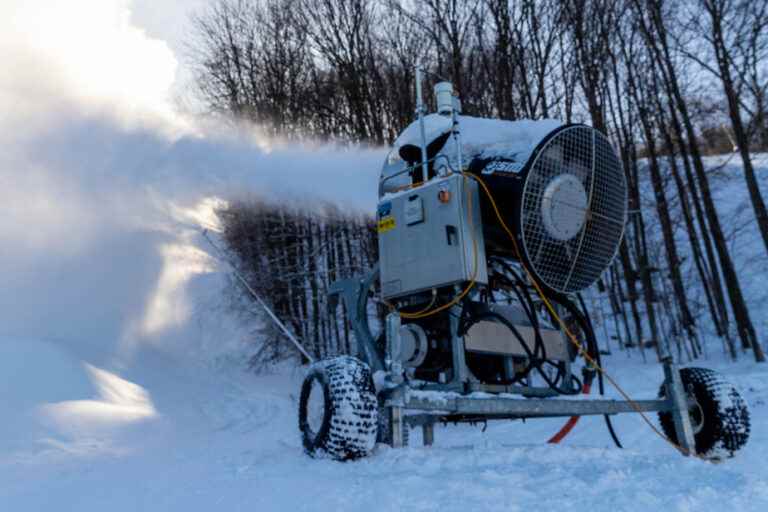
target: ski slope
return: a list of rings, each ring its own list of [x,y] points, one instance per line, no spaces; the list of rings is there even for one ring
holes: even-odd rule
[[[9,355],[27,350],[35,360],[45,360],[28,377],[16,382],[16,394],[23,388],[26,396],[3,410],[0,504],[3,510],[213,510],[483,510],[492,509],[647,510],[712,510],[723,506],[743,510],[764,510],[768,502],[768,479],[763,468],[766,452],[766,371],[728,367],[752,404],[754,432],[746,451],[737,458],[717,465],[684,458],[655,437],[636,417],[620,417],[616,426],[627,450],[613,448],[600,420],[583,420],[563,445],[545,445],[542,441],[558,427],[556,420],[492,423],[484,433],[479,427],[438,427],[436,445],[395,450],[382,446],[369,459],[348,463],[309,459],[302,453],[296,423],[296,394],[301,372],[288,366],[271,375],[253,376],[234,363],[214,369],[149,350],[126,368],[95,371],[45,343],[4,343],[2,358],[7,371]],[[662,375],[654,366],[624,362],[614,365],[617,376],[638,396],[651,396]]]
[[[664,510],[768,510],[768,367],[724,364],[717,342],[710,342],[707,365],[722,369],[740,386],[753,412],[751,442],[737,458],[715,465],[684,458],[660,440],[635,416],[619,416],[615,426],[627,449],[614,449],[600,419],[583,419],[561,446],[544,445],[561,421],[503,422],[481,426],[438,426],[435,446],[423,449],[416,431],[408,449],[378,448],[371,458],[349,463],[310,459],[301,452],[295,404],[303,370],[288,363],[263,376],[247,372],[245,361],[255,342],[253,319],[231,312],[227,272],[201,237],[201,229],[217,229],[215,209],[227,200],[262,196],[313,203],[331,201],[343,208],[370,210],[376,199],[377,174],[386,152],[379,148],[342,148],[314,143],[292,144],[264,137],[256,128],[177,116],[169,101],[177,60],[167,46],[131,24],[128,0],[89,0],[61,3],[28,0],[0,4],[0,55],[10,73],[0,74],[0,428],[0,511],[29,512],[48,510],[106,511],[459,510]],[[749,220],[746,191],[736,169],[734,180],[723,177],[717,192],[739,236],[734,240],[753,307],[764,299],[766,265]],[[635,397],[655,397],[661,378],[661,368],[618,352],[605,360],[608,368]],[[768,335],[764,313],[757,327],[762,336]]]

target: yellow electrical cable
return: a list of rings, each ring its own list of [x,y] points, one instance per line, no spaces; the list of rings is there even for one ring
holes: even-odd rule
[[[683,447],[669,438],[656,427],[633,399],[628,394],[584,349],[570,330],[559,316],[536,280],[523,262],[515,237],[505,222],[491,193],[484,181],[478,176],[467,173],[462,173],[466,178],[468,177],[477,181],[488,198],[499,222],[511,240],[515,254],[528,278],[533,284],[539,296],[555,319],[566,334],[568,339],[578,350],[585,360],[604,376],[609,382],[643,419],[648,426],[660,437],[683,454],[697,457],[703,460],[708,460],[694,451]]]

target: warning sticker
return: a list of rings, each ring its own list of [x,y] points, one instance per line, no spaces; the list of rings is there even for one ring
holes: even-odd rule
[[[378,233],[385,233],[395,228],[396,226],[395,220],[393,216],[389,216],[378,219],[378,223],[378,230],[377,228]]]

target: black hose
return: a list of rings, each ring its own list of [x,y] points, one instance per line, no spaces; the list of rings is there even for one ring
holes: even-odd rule
[[[535,357],[529,359],[529,363],[521,374],[526,376],[534,367],[543,377],[545,373],[542,366],[548,363],[556,368],[558,372],[553,382],[548,376],[545,380],[552,389],[561,394],[577,394],[582,385],[580,381],[575,375],[571,375],[571,384],[578,383],[579,387],[575,390],[565,390],[558,385],[565,375],[562,363],[549,360],[546,356],[546,349],[541,336],[540,325],[538,316],[535,312],[535,306],[529,288],[514,268],[501,258],[493,257],[493,261],[497,263],[510,275],[514,278],[514,282],[507,276],[497,272],[494,277],[505,282],[514,292],[534,331],[536,342],[533,352]],[[591,383],[593,374],[586,374],[586,384]],[[516,381],[521,379],[516,377]]]
[[[546,360],[545,353],[545,348],[540,332],[539,318],[535,313],[535,305],[527,287],[519,274],[503,259],[492,258],[498,263],[510,274],[516,279],[514,283],[507,277],[502,274],[496,274],[497,278],[501,278],[509,284],[517,297],[520,304],[523,308],[534,330],[536,338],[536,346],[534,352],[537,355],[540,347],[542,354],[541,358]],[[525,300],[521,295],[525,294]]]
[[[546,350],[541,337],[538,323],[538,319],[532,311],[533,305],[530,296],[526,293],[527,302],[522,296],[518,287],[505,276],[497,273],[494,277],[505,281],[510,285],[530,322],[533,327],[535,335],[535,344],[533,352],[534,358],[529,358],[526,366],[523,371],[519,372],[520,376],[515,376],[506,383],[513,384],[522,380],[534,367],[534,360],[539,359],[546,359]],[[506,265],[502,262],[505,267]]]
[[[581,294],[577,294],[580,306],[583,312],[591,332],[591,336],[594,340],[595,350],[595,355],[593,356],[598,365],[602,368],[601,356],[593,328],[590,315],[589,315],[583,298]],[[623,449],[623,446],[616,433],[613,426],[612,421],[608,414],[603,415],[605,423],[614,443],[618,448]],[[604,381],[602,372],[598,372],[598,386],[600,396],[604,395]]]
[[[466,334],[470,327],[479,320],[478,315],[474,313],[471,302],[467,301],[462,311],[462,317],[460,318],[459,331],[460,335]],[[521,381],[522,379],[533,367],[530,362],[523,371],[519,373],[519,377],[517,374],[510,379],[505,379],[498,382],[505,385],[512,385]],[[528,349],[527,345],[524,345],[524,349]]]
[[[545,347],[540,332],[539,321],[533,310],[534,307],[528,294],[526,298],[529,302],[527,305],[517,286],[511,281],[503,275],[497,275],[496,277],[505,281],[509,284],[515,293],[532,327],[533,327],[536,338],[536,346],[534,349],[534,354],[538,356],[539,351],[543,352],[540,358],[545,359]]]
[[[601,357],[594,330],[588,310],[581,294],[577,294],[581,311],[569,300],[564,296],[558,296],[552,299],[562,306],[566,308],[580,326],[585,335],[587,346],[587,351],[597,364],[598,366],[602,367]],[[591,383],[595,373],[597,373],[599,394],[604,396],[604,381],[602,373],[591,368],[585,376],[585,383]],[[623,448],[613,426],[610,416],[606,414],[603,417],[610,435],[615,445],[619,448]]]
[[[500,258],[492,258],[509,274],[514,278],[514,282],[504,275],[497,273],[495,278],[504,280],[511,287],[534,329],[536,337],[536,345],[534,351],[530,349],[514,325],[501,315],[491,312],[470,316],[475,316],[474,320],[491,317],[499,321],[510,329],[518,340],[528,356],[530,362],[523,373],[525,375],[535,368],[542,376],[550,388],[561,394],[577,394],[582,388],[581,382],[572,374],[572,380],[579,383],[575,393],[571,390],[562,389],[558,385],[563,373],[561,366],[557,364],[558,374],[553,382],[542,368],[544,364],[556,364],[546,359],[545,347],[541,338],[539,320],[535,312],[535,305],[527,287],[520,275],[505,261]],[[580,309],[564,295],[558,295],[552,298],[555,302],[564,307],[579,325],[585,335],[586,351],[601,368],[602,366],[601,357],[593,325],[585,303],[581,294],[577,294]],[[584,377],[584,386],[590,386],[596,374],[598,379],[598,389],[601,396],[605,394],[604,378],[602,374],[594,368],[586,367]],[[610,416],[606,414],[603,417],[614,444],[619,448],[623,448],[613,426]],[[542,352],[542,359],[536,358],[540,347]]]

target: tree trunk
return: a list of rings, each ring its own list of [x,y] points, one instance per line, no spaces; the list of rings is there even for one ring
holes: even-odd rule
[[[736,89],[731,68],[732,55],[729,55],[730,50],[725,40],[723,18],[728,13],[724,12],[725,7],[722,3],[715,1],[704,1],[703,4],[710,17],[712,31],[711,36],[711,41],[715,54],[720,78],[727,101],[728,111],[734,135],[736,145],[742,161],[747,186],[757,222],[767,253],[768,251],[768,212],[758,184],[750,157],[748,136],[741,117],[741,108],[739,102],[739,94]],[[762,350],[757,342],[754,347],[756,359]]]
[[[665,81],[674,99],[686,133],[697,179],[704,205],[705,212],[720,262],[727,291],[735,317],[738,332],[744,348],[757,347],[758,342],[748,309],[744,300],[739,281],[723,232],[714,203],[698,145],[695,132],[685,99],[680,90],[675,65],[668,46],[666,28],[658,2],[650,2],[651,8],[649,13],[654,24],[653,34],[645,23],[641,23],[641,28],[648,44],[654,52],[663,72]],[[753,351],[757,361],[761,362],[766,359],[759,346]]]

